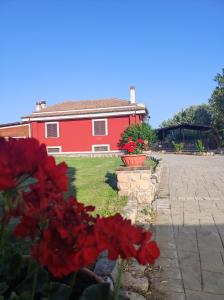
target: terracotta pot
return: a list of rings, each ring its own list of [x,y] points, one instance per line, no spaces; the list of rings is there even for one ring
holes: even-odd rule
[[[144,162],[146,158],[146,155],[144,154],[135,154],[131,155],[125,155],[121,156],[121,158],[125,166],[134,167],[139,167],[144,165]]]

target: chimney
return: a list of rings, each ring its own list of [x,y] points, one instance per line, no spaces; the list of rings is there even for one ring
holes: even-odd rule
[[[135,104],[136,102],[135,87],[134,86],[130,86],[130,102],[131,104]]]
[[[36,111],[37,112],[41,110],[41,102],[36,102],[35,112]]]
[[[38,112],[45,108],[46,108],[46,101],[40,101],[36,102],[36,107],[35,111]]]
[[[41,109],[47,108],[46,107],[46,101],[41,101],[40,103]]]

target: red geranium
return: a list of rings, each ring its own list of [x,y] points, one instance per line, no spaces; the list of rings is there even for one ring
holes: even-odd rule
[[[131,221],[123,218],[119,213],[115,215],[110,217],[100,218],[97,219],[95,227],[95,232],[98,244],[99,250],[102,251],[108,248],[108,254],[110,259],[117,259],[119,255],[123,258],[128,258],[136,256],[136,249],[135,245],[141,241],[142,237],[142,232],[141,228],[131,225]]]
[[[155,241],[152,241],[152,233],[148,231],[146,232],[144,232],[144,236],[141,242],[140,248],[138,249],[136,258],[140,264],[145,265],[149,263],[149,264],[153,265],[155,261],[159,256],[160,255],[160,251]]]
[[[127,259],[132,257],[137,259],[141,264],[148,264],[146,263],[154,264],[154,261],[159,257],[160,253],[156,243],[151,241],[152,236],[151,232],[146,232],[140,227],[132,225],[130,220],[125,219],[119,214],[113,215],[115,216],[104,218],[98,218],[95,227],[95,233],[97,237],[98,246],[101,251],[107,249],[108,251],[108,257],[113,260],[118,258],[119,255],[122,259]]]
[[[63,163],[57,165],[54,158],[47,155],[46,147],[34,139],[8,140],[0,138],[0,193],[5,202],[2,219],[6,225],[13,216],[19,219],[14,231],[14,235],[23,238],[29,237],[32,242],[31,248],[33,257],[39,262],[41,266],[46,267],[55,277],[62,277],[92,264],[103,250],[108,250],[109,258],[115,259],[119,256],[124,259],[134,257],[142,264],[148,263],[152,264],[159,255],[159,250],[155,242],[151,241],[151,234],[136,226],[132,225],[130,221],[123,218],[118,213],[114,216],[105,218],[99,217],[95,218],[90,214],[95,208],[91,206],[85,206],[72,197],[66,200],[64,198],[64,192],[68,189],[67,165]],[[130,139],[124,148],[131,153],[135,153],[142,141],[135,142]]]
[[[138,143],[141,144],[145,143],[144,142],[144,140],[140,139],[138,139]]]
[[[123,145],[123,150],[125,150],[126,154],[139,154],[143,152],[144,148],[144,141],[142,139],[138,139],[136,142],[131,139],[133,138],[129,137],[128,138],[128,142]]]

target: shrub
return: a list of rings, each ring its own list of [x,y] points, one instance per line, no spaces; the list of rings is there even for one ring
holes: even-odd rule
[[[197,140],[196,143],[197,150],[200,152],[204,152],[205,151],[205,147],[202,141],[203,140]]]
[[[156,140],[157,139],[155,131],[151,128],[151,126],[145,123],[141,123],[143,124],[136,124],[132,125],[125,129],[126,130],[122,133],[119,145],[121,148],[124,144],[128,143],[130,138],[131,138],[132,141],[136,142],[140,139],[144,141],[145,147],[146,149],[152,142],[153,144]]]
[[[176,152],[182,152],[184,148],[184,143],[176,143],[173,141],[172,140],[172,144],[174,147]]]

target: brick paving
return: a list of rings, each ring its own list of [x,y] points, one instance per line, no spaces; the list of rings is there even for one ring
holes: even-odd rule
[[[167,154],[162,156],[164,167],[157,199],[156,200],[157,215],[156,226],[156,238],[161,250],[161,257],[157,263],[158,269],[155,273],[153,281],[155,289],[156,299],[185,300],[224,300],[224,156],[217,156],[211,157],[201,156],[179,155]]]

